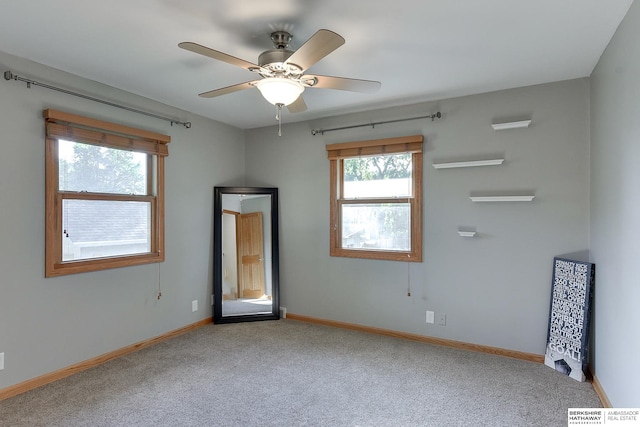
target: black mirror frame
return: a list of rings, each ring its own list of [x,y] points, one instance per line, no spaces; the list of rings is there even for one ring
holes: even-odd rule
[[[279,256],[278,223],[279,219],[278,210],[278,188],[268,187],[223,187],[215,186],[214,191],[214,211],[213,215],[214,223],[213,285],[214,304],[213,311],[213,320],[214,324],[233,323],[266,320],[279,320]],[[271,196],[271,234],[272,256],[272,313],[226,316],[222,316],[222,217],[223,213],[222,198],[225,194],[239,195],[243,194],[252,195],[262,194]]]

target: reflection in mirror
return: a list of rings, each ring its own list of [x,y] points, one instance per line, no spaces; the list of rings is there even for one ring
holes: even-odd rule
[[[277,212],[277,188],[215,187],[214,214],[214,322],[221,323],[254,320],[275,319],[279,317],[278,297]]]

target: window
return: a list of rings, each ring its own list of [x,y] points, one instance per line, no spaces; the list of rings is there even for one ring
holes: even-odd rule
[[[421,205],[422,189],[422,135],[369,141],[332,144],[326,146],[330,163],[331,186],[330,191],[330,255],[335,256],[417,262],[422,261]]]
[[[46,225],[45,273],[47,277],[164,261],[164,157],[168,155],[169,136],[92,119],[49,109],[44,111],[46,130]]]

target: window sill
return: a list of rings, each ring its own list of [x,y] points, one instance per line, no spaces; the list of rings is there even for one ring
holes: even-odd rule
[[[45,273],[45,277],[53,277],[79,273],[97,271],[106,269],[141,265],[160,262],[164,262],[164,256],[159,253],[143,254],[123,257],[103,258],[75,261],[59,262],[52,265],[47,265]]]
[[[394,261],[411,262],[422,262],[422,254],[417,252],[415,253],[403,251],[398,251],[390,252],[386,251],[364,250],[353,250],[332,248],[330,255],[336,257],[341,257],[366,259]]]

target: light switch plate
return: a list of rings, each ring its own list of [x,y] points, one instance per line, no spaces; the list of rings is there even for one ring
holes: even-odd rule
[[[426,311],[426,323],[434,324],[434,312],[432,311]]]

